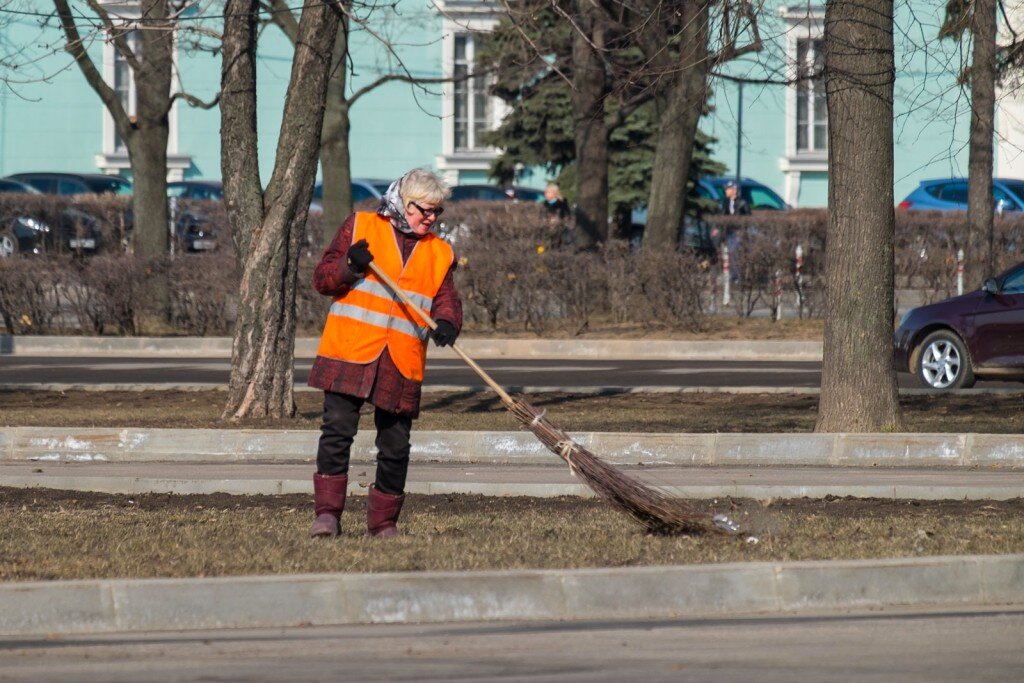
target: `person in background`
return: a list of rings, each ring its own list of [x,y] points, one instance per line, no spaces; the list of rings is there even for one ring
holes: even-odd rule
[[[571,212],[569,204],[562,195],[559,187],[555,182],[550,182],[545,186],[544,195],[544,206],[547,212],[549,225],[553,228],[553,237],[557,244],[566,244],[572,242],[572,226],[569,220]]]
[[[346,218],[314,270],[313,283],[317,292],[333,298],[308,385],[324,390],[324,411],[313,482],[315,518],[310,531],[312,537],[338,536],[346,497],[350,451],[364,401],[373,405],[378,455],[375,481],[368,489],[367,529],[371,536],[397,536],[396,524],[405,498],[404,491],[409,461],[411,424],[418,415],[428,339],[431,335],[438,346],[453,345],[462,327],[462,301],[452,279],[457,260],[451,245],[431,232],[450,193],[443,181],[430,171],[415,168],[390,185],[376,212],[358,212]],[[371,262],[392,278],[438,323],[432,334],[426,322],[409,310],[369,268]]]
[[[722,213],[725,215],[751,215],[751,211],[747,201],[740,196],[738,184],[735,181],[731,180],[726,183],[724,190],[725,196],[721,203],[722,207]]]

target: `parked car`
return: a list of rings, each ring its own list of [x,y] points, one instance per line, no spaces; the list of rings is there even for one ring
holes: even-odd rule
[[[514,186],[507,188],[484,184],[465,184],[451,187],[452,193],[449,201],[464,201],[468,200],[485,201],[506,201],[539,202],[544,200],[543,190],[518,186]]]
[[[54,230],[49,224],[40,219],[27,215],[14,216],[8,224],[0,226],[0,257],[8,257],[17,254],[39,254],[56,247],[56,240],[62,240],[62,247],[72,251],[92,252],[97,248],[99,240],[95,217],[70,207],[62,212],[58,231]],[[28,184],[12,178],[2,178],[0,182],[0,193],[20,193],[32,195],[42,194],[39,190]]]
[[[749,178],[741,178],[738,183],[741,198],[745,200],[752,211],[763,210],[783,211],[792,208],[774,191],[764,184]],[[725,188],[730,181],[735,181],[735,177],[719,177],[705,176],[698,182],[697,193],[700,197],[713,200],[720,204],[726,199]]]
[[[942,390],[971,387],[977,378],[1024,379],[1024,346],[1020,341],[1024,336],[1024,262],[994,277],[987,279],[980,289],[944,301],[910,310],[904,316],[895,334],[895,356],[897,370],[914,374],[927,387]]]
[[[350,183],[353,204],[368,200],[379,200],[387,190],[392,181],[380,179],[353,178]],[[314,187],[313,196],[310,207],[310,213],[322,213],[323,191],[323,183],[318,181]]]
[[[167,182],[167,193],[169,198],[177,198],[201,201],[223,201],[223,187],[221,181],[197,180]]]
[[[16,173],[7,177],[27,184],[45,194],[56,194],[65,196],[91,193],[98,194],[130,195],[133,191],[131,182],[119,176],[100,174],[80,174],[49,172]]]
[[[898,208],[921,210],[966,211],[968,207],[968,179],[955,178],[925,180],[902,201],[898,204]],[[993,196],[997,211],[1024,211],[1024,180],[1005,178],[993,178]]]

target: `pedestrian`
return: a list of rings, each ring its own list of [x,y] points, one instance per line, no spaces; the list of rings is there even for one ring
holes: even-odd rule
[[[348,217],[329,244],[313,274],[315,290],[333,299],[308,384],[325,392],[323,418],[313,485],[316,518],[310,530],[311,536],[338,536],[346,496],[350,452],[364,401],[373,405],[378,454],[375,480],[368,490],[367,528],[370,536],[397,536],[396,524],[405,498],[404,492],[409,459],[411,422],[418,416],[428,336],[440,347],[454,343],[462,327],[462,302],[452,279],[457,260],[451,245],[431,232],[451,191],[437,175],[424,169],[414,169],[390,185],[376,212],[358,212]],[[431,335],[427,323],[410,311],[369,268],[371,262],[392,277],[438,324]]]
[[[740,196],[739,187],[736,181],[730,180],[726,182],[724,189],[725,196],[721,203],[723,215],[751,215],[751,211],[749,206],[745,199]]]
[[[558,185],[554,182],[548,182],[545,187],[544,194],[544,206],[548,216],[548,223],[551,228],[551,234],[554,244],[558,246],[572,242],[572,225],[569,219],[571,212],[569,204],[562,194]]]
[[[728,180],[725,185],[724,190],[725,196],[721,203],[721,210],[724,215],[735,216],[747,216],[752,214],[748,202],[740,196],[738,183],[734,180]],[[729,250],[731,256],[729,276],[732,282],[739,282],[739,265],[741,241],[740,226],[736,225],[727,225],[724,243]]]

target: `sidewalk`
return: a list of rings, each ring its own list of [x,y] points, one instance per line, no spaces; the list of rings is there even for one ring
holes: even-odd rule
[[[862,498],[1004,500],[1024,497],[1024,471],[904,468],[824,467],[751,467],[635,466],[619,466],[620,470],[676,497],[710,499],[727,497],[760,499],[803,497],[849,496]],[[145,493],[267,495],[311,493],[314,464],[237,463],[233,464],[147,462],[143,463],[76,463],[0,462],[0,486],[44,488],[126,494]],[[550,464],[440,464],[418,463],[410,468],[406,491],[415,494],[475,494],[491,496],[594,496],[554,455],[549,456]],[[374,467],[365,461],[351,464],[349,491],[363,496],[374,475]]]

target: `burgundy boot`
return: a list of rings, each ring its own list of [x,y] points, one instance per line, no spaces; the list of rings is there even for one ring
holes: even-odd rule
[[[404,493],[399,495],[388,494],[378,490],[375,484],[369,487],[368,494],[368,502],[367,521],[368,531],[371,536],[386,537],[398,536],[396,525],[405,497]]]
[[[322,475],[318,473],[313,477],[314,491],[314,502],[316,518],[310,530],[311,537],[336,536],[340,533],[340,516],[344,508],[348,480],[347,475]]]

